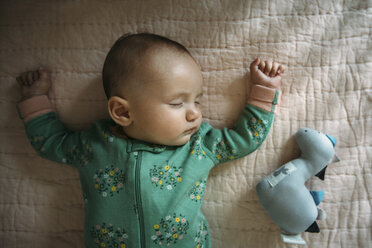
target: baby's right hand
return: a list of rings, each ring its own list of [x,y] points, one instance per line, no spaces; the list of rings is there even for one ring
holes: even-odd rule
[[[23,100],[24,100],[31,97],[39,95],[44,95],[48,94],[51,84],[50,76],[49,74],[44,68],[40,67],[38,70],[25,72],[20,74],[16,79],[19,84],[20,84],[21,88],[22,101]]]

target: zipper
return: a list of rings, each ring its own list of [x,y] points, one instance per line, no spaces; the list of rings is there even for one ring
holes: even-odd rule
[[[142,206],[141,193],[141,187],[140,189],[141,183],[140,178],[142,154],[142,152],[138,152],[138,156],[136,161],[135,180],[136,199],[138,215],[138,218],[140,230],[140,246],[141,248],[145,248],[145,236],[144,229],[145,231],[144,225],[143,210]]]

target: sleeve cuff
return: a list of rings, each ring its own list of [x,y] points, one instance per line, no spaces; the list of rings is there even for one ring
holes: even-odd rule
[[[254,84],[251,89],[251,91],[247,101],[247,104],[249,104],[260,108],[269,112],[275,112],[275,107],[278,103],[278,99],[280,98],[280,91],[276,89],[267,87],[260,85]]]
[[[19,103],[17,107],[19,116],[24,122],[27,122],[32,119],[38,116],[49,112],[53,112],[54,108],[48,97],[49,96],[43,95],[39,96],[36,96],[25,100]]]

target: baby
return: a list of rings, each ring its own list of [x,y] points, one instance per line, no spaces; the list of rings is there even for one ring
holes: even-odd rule
[[[18,111],[25,124],[26,132],[31,143],[40,155],[48,159],[76,167],[79,171],[85,204],[85,243],[87,247],[211,247],[207,222],[201,210],[202,201],[209,172],[216,165],[246,156],[260,146],[268,134],[274,120],[274,110],[277,103],[283,66],[271,61],[254,60],[250,67],[253,84],[243,112],[233,129],[226,128],[219,130],[202,121],[200,106],[203,79],[198,65],[186,48],[180,44],[164,37],[147,33],[125,35],[118,39],[109,52],[104,63],[103,74],[104,89],[108,99],[108,110],[111,120],[98,121],[89,130],[77,131],[68,130],[59,120],[47,96],[51,83],[48,72],[44,68],[22,74],[16,79],[21,85],[22,100],[18,106]]]

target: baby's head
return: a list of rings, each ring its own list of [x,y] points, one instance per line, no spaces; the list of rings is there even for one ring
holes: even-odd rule
[[[125,35],[117,40],[106,57],[103,70],[103,81],[105,92],[108,98],[108,108],[110,116],[118,125],[122,126],[124,133],[129,137],[156,144],[179,146],[188,142],[192,134],[199,129],[202,118],[200,107],[200,99],[202,95],[202,77],[199,67],[191,55],[183,45],[161,36],[145,33]]]

